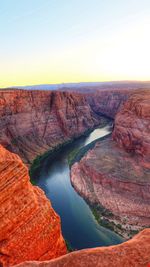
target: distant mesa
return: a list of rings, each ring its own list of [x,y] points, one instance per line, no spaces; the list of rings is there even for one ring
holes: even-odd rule
[[[39,84],[35,85],[19,86],[15,86],[7,88],[8,89],[15,89],[34,90],[67,90],[83,92],[93,92],[93,90],[100,91],[98,90],[111,89],[150,89],[150,81],[110,81],[106,82],[81,82],[53,84]]]

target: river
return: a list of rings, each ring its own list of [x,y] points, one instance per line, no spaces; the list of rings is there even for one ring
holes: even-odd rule
[[[94,129],[87,137],[82,137],[75,141],[71,144],[67,145],[55,154],[54,158],[45,160],[43,163],[36,181],[37,185],[43,189],[50,200],[55,211],[60,215],[62,226],[62,232],[64,237],[69,243],[73,249],[78,249],[101,246],[105,246],[117,244],[123,242],[122,238],[115,233],[99,225],[95,219],[89,207],[85,201],[76,192],[72,186],[70,180],[70,172],[68,164],[68,156],[71,151],[76,148],[79,148],[88,144],[93,141],[110,133],[110,129],[109,126],[104,126],[106,127]]]

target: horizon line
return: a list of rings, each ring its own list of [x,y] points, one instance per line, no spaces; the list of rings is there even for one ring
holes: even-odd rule
[[[96,81],[86,81],[74,82],[76,81],[68,82],[52,83],[31,84],[21,85],[14,85],[6,87],[4,86],[5,87],[0,87],[0,89],[9,89],[13,88],[15,89],[23,87],[41,86],[59,85],[76,84],[90,84],[101,83],[99,84],[104,83],[125,83],[129,82],[134,83],[138,82],[141,83],[150,83],[150,80],[132,80],[128,79],[130,80],[112,80]]]

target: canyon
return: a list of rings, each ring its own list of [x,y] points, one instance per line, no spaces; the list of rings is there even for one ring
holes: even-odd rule
[[[103,220],[104,218],[118,226],[125,230],[125,238],[127,231],[129,236],[134,231],[150,226],[150,172],[150,166],[149,162],[150,156],[150,104],[150,93],[147,91],[139,91],[141,92],[136,92],[128,98],[117,113],[115,119],[112,137],[108,138],[105,140],[97,142],[94,149],[90,150],[81,160],[73,165],[71,169],[71,180],[74,187],[77,191],[81,195],[92,204],[97,205],[101,208],[106,209],[105,215],[101,216]]]
[[[90,106],[94,113],[98,114],[99,115],[104,115],[109,117],[110,118],[114,119],[121,106],[129,97],[131,95],[134,93],[136,93],[137,90],[130,90],[126,89],[118,90],[120,89],[115,89],[113,90],[105,90],[90,94],[86,94],[85,97]]]
[[[11,151],[17,153],[27,165],[30,165],[37,155],[42,154],[47,150],[52,149],[58,145],[66,142],[67,141],[84,133],[87,129],[92,128],[100,122],[100,121],[97,115],[93,113],[85,99],[82,95],[62,92],[31,91],[11,90],[0,92],[0,143]]]
[[[150,233],[148,228],[124,244],[107,248],[100,248],[75,252],[50,262],[34,263],[34,260],[43,261],[52,259],[67,253],[66,245],[62,236],[60,219],[53,209],[49,201],[41,189],[35,186],[31,185],[27,167],[31,166],[35,158],[49,150],[51,151],[58,146],[66,143],[78,137],[97,126],[104,123],[103,115],[116,119],[112,137],[96,143],[95,147],[91,150],[78,162],[71,167],[71,180],[76,191],[92,204],[99,204],[111,211],[114,217],[108,219],[117,224],[121,222],[125,230],[139,230],[150,226],[150,200],[149,195],[150,191],[149,154],[149,105],[150,95],[148,90],[106,90],[99,92],[82,94],[78,92],[10,90],[0,90],[0,191],[1,212],[0,230],[0,265],[7,267],[30,259],[33,263],[23,263],[22,266],[78,266],[99,266],[96,261],[104,262],[103,266],[109,266],[117,262],[118,266],[146,266],[150,262],[149,251],[149,241]],[[125,256],[120,258],[121,253]],[[87,256],[88,258],[89,265],[87,265]],[[132,261],[130,255],[134,256]]]
[[[134,90],[124,90],[104,91],[94,94],[83,94],[76,92],[43,91],[10,90],[0,90],[0,144],[9,150],[16,153],[21,157],[25,164],[29,166],[38,155],[42,154],[46,151],[66,142],[81,135],[89,129],[91,129],[97,125],[101,124],[101,115],[106,115],[112,117],[114,117],[121,104],[132,94]]]

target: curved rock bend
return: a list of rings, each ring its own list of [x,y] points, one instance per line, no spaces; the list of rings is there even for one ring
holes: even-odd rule
[[[9,150],[18,154],[27,165],[30,165],[37,156],[44,153],[44,152],[68,141],[75,137],[79,136],[89,129],[90,129],[103,122],[102,114],[113,118],[122,104],[133,92],[133,90],[123,90],[101,91],[95,94],[83,94],[75,92],[43,91],[11,90],[0,90],[0,143]]]
[[[66,253],[66,247],[61,232],[60,218],[54,211],[44,193],[40,188],[31,185],[29,179],[27,167],[22,162],[18,156],[9,152],[0,145],[0,220],[0,266],[6,267],[28,260],[45,260],[57,257]]]
[[[0,142],[3,146],[19,155],[26,165],[30,165],[36,156],[69,140],[80,135],[90,128],[92,128],[101,122],[101,116],[95,112],[87,100],[85,96],[78,93],[45,91],[36,91],[14,90],[0,90]],[[0,264],[7,266],[29,259],[32,260],[39,259],[43,260],[52,258],[67,252],[60,230],[60,220],[51,207],[43,192],[39,188],[34,187],[30,184],[27,170],[18,156],[10,153],[0,145],[0,202],[1,206],[0,215],[2,219],[0,221]],[[103,102],[103,97],[100,101]]]
[[[45,262],[25,262],[16,266],[17,267],[86,267],[84,266],[91,267],[145,267],[149,267],[150,261],[150,229],[146,229],[137,235],[132,239],[120,245],[112,246],[108,247],[104,247],[89,249],[82,250],[75,252],[70,253],[64,256],[57,259]]]
[[[116,225],[121,223],[122,229],[129,230],[138,230],[150,226],[150,166],[148,161],[150,160],[150,111],[150,92],[141,92],[135,94],[130,97],[117,115],[115,121],[115,125],[113,133],[114,140],[111,138],[96,143],[95,147],[86,154],[81,160],[81,161],[74,164],[71,169],[71,181],[76,190],[86,199],[94,204],[98,204],[112,213],[113,213],[113,216],[105,214],[107,219]]]
[[[128,94],[120,97],[118,92],[116,96],[108,93],[100,96],[97,102],[97,97],[90,101],[90,96],[86,97],[76,93],[54,92],[37,92],[17,90],[0,91],[0,141],[4,146],[20,155],[23,160],[26,164],[30,164],[36,156],[55,146],[81,134],[91,128],[100,123],[100,114],[105,114],[114,117],[123,102],[128,98]],[[0,265],[7,267],[26,260],[45,260],[57,257],[66,253],[66,247],[61,234],[60,225],[60,220],[52,208],[49,202],[42,191],[38,187],[34,187],[30,184],[27,169],[23,164],[19,157],[9,152],[0,145],[0,203],[1,207],[0,214]],[[149,171],[147,167],[147,152],[141,153],[142,149],[136,148],[137,153],[132,156],[117,145],[116,141],[110,139],[97,144],[95,148],[98,148],[96,157],[93,151],[89,152],[85,162],[83,157],[83,165],[79,166],[72,181],[77,189],[81,187],[81,192],[84,197],[88,196],[91,201],[102,192],[103,201],[109,199],[109,208],[116,212],[117,219],[122,217],[124,209],[126,213],[125,218],[130,224],[137,224],[137,227],[149,224]],[[146,230],[130,241],[121,245],[107,248],[100,248],[75,252],[61,258],[49,262],[37,263],[39,262],[24,263],[23,266],[66,266],[70,267],[87,266],[91,267],[96,266],[116,266],[114,267],[126,266],[147,267],[149,260],[150,242],[149,238],[150,230]],[[92,169],[93,168],[92,179],[86,172],[87,170],[91,171],[90,157],[93,157]],[[97,158],[98,155],[101,162],[101,170],[104,172],[99,174],[99,163],[95,169]],[[114,132],[114,139],[118,141],[118,135]],[[119,145],[124,148],[124,144],[122,141]],[[79,176],[82,171],[83,179]],[[130,174],[127,180],[126,173]],[[119,197],[122,193],[122,199]],[[94,193],[94,185],[96,189]],[[134,151],[127,148],[127,150]]]

